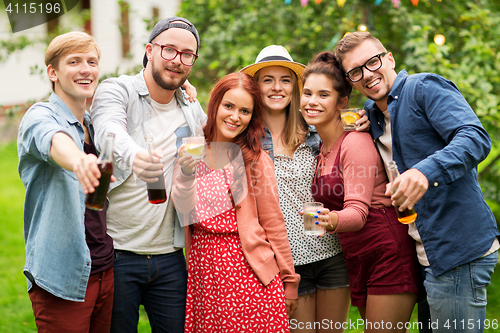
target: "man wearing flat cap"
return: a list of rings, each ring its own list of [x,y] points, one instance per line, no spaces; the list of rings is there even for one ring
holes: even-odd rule
[[[144,304],[153,332],[183,332],[187,279],[186,264],[182,250],[184,243],[183,228],[177,218],[170,196],[173,168],[177,150],[182,142],[182,137],[197,135],[205,123],[206,116],[198,102],[189,102],[185,93],[180,87],[184,84],[198,56],[199,36],[195,26],[184,18],[172,17],[158,22],[150,35],[143,61],[144,69],[135,76],[121,76],[103,81],[95,93],[91,112],[95,127],[97,148],[101,148],[107,131],[115,133],[114,161],[116,182],[110,186],[107,219],[108,234],[114,239],[115,255],[115,289],[111,332],[136,332],[139,315],[139,305]],[[155,182],[160,177],[164,178],[167,200],[160,204],[152,204],[148,199],[146,184]],[[152,136],[155,148],[150,154],[147,149],[146,136]]]

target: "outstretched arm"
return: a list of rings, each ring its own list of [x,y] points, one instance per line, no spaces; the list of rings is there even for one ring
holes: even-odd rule
[[[99,179],[101,175],[97,165],[97,157],[92,154],[86,154],[79,149],[73,140],[67,134],[60,132],[53,135],[50,151],[50,154],[55,163],[67,170],[72,171],[75,173],[82,186],[84,193],[94,192],[95,187],[97,187],[99,183],[98,179]]]

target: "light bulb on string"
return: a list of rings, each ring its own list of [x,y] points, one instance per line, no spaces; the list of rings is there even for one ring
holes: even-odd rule
[[[435,34],[434,41],[436,44],[441,46],[442,45],[445,43],[445,37],[441,34],[437,34],[436,36]]]
[[[366,25],[362,24],[360,24],[359,26],[358,24],[357,30],[363,32],[367,31],[368,29]]]

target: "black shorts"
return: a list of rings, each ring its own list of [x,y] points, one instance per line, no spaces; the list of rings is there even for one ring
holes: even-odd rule
[[[316,293],[317,289],[336,289],[345,287],[349,287],[349,278],[346,264],[343,257],[343,253],[340,253],[332,257],[315,262],[299,266],[295,266],[295,272],[301,276],[298,291],[299,296]]]

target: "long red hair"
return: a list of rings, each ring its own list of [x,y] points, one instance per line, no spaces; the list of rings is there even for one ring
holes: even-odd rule
[[[236,137],[234,143],[240,147],[245,164],[258,161],[261,151],[261,139],[264,135],[262,121],[263,103],[260,91],[252,77],[242,72],[238,72],[229,74],[222,78],[215,86],[211,92],[210,98],[207,109],[207,123],[203,129],[206,140],[209,143],[215,140],[216,132],[216,119],[219,106],[226,92],[232,89],[241,88],[248,92],[253,97],[254,105],[251,119],[246,129]]]

